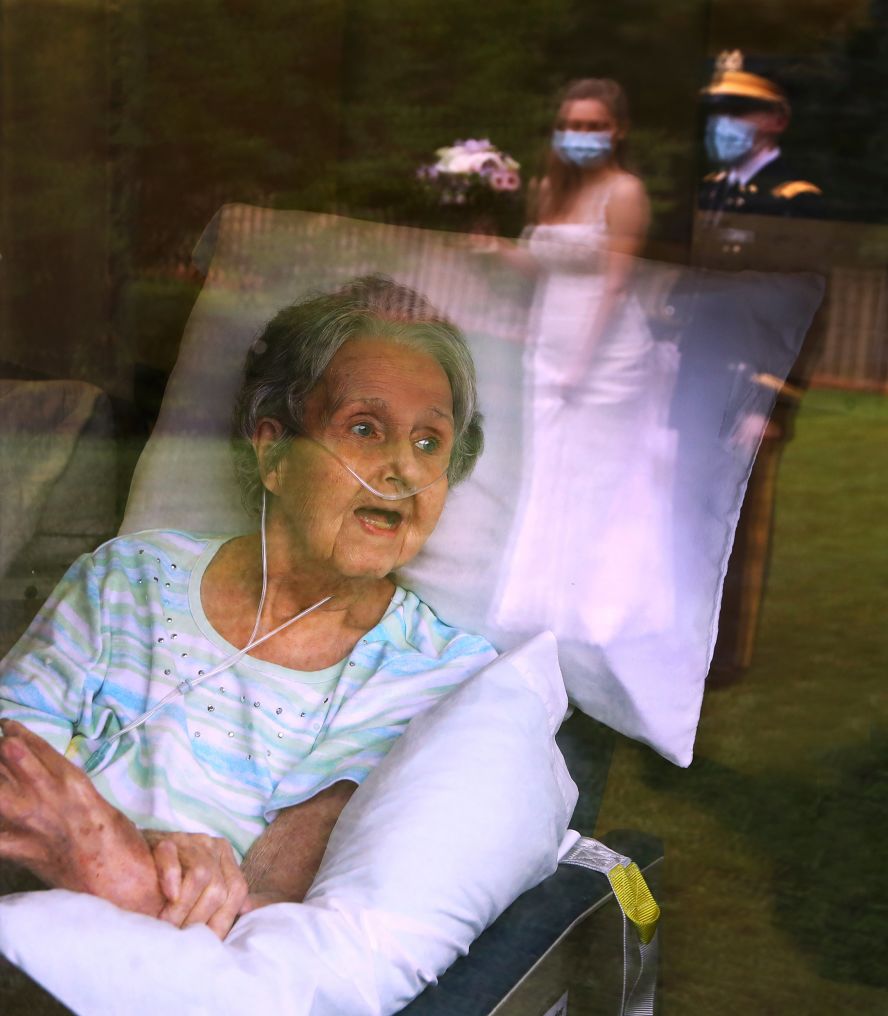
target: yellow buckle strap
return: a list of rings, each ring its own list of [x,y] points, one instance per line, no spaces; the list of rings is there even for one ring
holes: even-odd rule
[[[617,900],[626,916],[636,928],[642,945],[649,943],[654,936],[660,915],[660,909],[653,897],[636,863],[631,861],[628,865],[617,864],[607,872],[607,877]]]

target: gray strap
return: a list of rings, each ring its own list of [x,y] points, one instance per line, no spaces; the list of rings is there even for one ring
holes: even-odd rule
[[[623,903],[615,893],[615,897],[623,915],[623,987],[619,1015],[624,1016],[653,1016],[656,992],[656,981],[658,962],[658,937],[656,932],[647,944],[642,941],[635,927],[627,917]],[[614,851],[599,841],[588,837],[581,837],[562,859],[562,863],[584,867],[607,875],[617,866],[626,867],[631,863],[631,859]]]

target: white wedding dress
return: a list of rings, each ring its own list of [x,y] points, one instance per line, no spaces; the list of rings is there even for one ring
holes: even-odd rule
[[[604,645],[614,639],[662,631],[672,619],[670,507],[672,498],[672,441],[665,422],[676,362],[652,338],[642,308],[631,291],[615,308],[589,359],[584,340],[592,326],[604,288],[603,257],[607,231],[603,206],[598,220],[590,223],[541,225],[530,230],[528,248],[540,267],[525,361],[524,488],[518,504],[510,540],[508,576],[499,593],[494,620],[504,630],[516,632],[551,630],[562,640],[574,639]]]

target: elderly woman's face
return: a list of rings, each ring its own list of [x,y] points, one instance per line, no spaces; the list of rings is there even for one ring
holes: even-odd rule
[[[325,448],[350,465],[368,483],[383,494],[421,487],[446,471],[453,445],[453,412],[451,388],[444,370],[432,356],[418,349],[385,339],[365,338],[349,341],[339,350],[305,404],[304,428],[313,441],[295,439],[279,472],[278,504],[297,555],[314,564],[325,564],[341,577],[383,577],[418,553],[438,521],[447,493],[447,476],[443,476],[428,489],[398,501],[383,500],[363,488]]]

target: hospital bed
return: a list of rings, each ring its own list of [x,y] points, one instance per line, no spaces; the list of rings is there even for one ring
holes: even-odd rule
[[[310,289],[330,287],[360,272],[382,269],[423,291],[474,338],[488,428],[488,447],[470,495],[483,518],[470,535],[484,544],[471,548],[477,582],[459,603],[450,604],[453,569],[465,568],[465,546],[453,553],[453,530],[447,530],[403,579],[450,622],[470,629],[496,598],[502,561],[480,560],[492,545],[505,554],[508,513],[517,514],[522,498],[521,478],[511,466],[515,433],[528,428],[514,395],[523,390],[521,341],[532,307],[527,284],[504,270],[480,268],[449,242],[426,234],[336,219],[231,206],[213,221],[195,255],[207,278],[165,398],[157,428],[138,466],[122,530],[130,533],[159,524],[200,531],[237,532],[245,525],[228,470],[227,415],[243,354],[257,327],[278,307]],[[455,1013],[467,1016],[553,1016],[652,1011],[656,953],[626,920],[608,877],[585,866],[577,845],[550,876],[514,901],[439,978],[401,1011],[414,1015]],[[646,632],[628,646],[615,637],[612,656],[620,665],[604,666],[599,646],[564,644],[561,661],[572,699],[603,724],[576,709],[558,733],[558,743],[581,793],[571,826],[588,838],[595,828],[616,731],[647,741],[672,760],[688,764],[714,629],[721,581],[753,451],[723,453],[705,475],[706,526],[695,527],[692,539],[712,547],[685,579],[694,596],[694,629],[670,633],[669,654]],[[793,280],[784,287],[762,279],[750,279],[742,303],[775,301],[774,352],[766,360],[770,379],[787,370],[820,295],[811,280]],[[650,835],[619,830],[603,838],[618,856],[633,858],[656,893],[663,860],[662,845]],[[509,649],[527,635],[489,629],[481,629],[500,649]],[[707,406],[718,442],[728,413],[721,403]],[[649,673],[661,665],[669,669],[668,701]],[[714,298],[703,292],[702,310],[724,299],[722,280],[716,280]],[[660,469],[666,444],[651,442],[651,465]],[[723,398],[737,402],[738,376],[731,376]],[[765,387],[752,407],[767,413],[770,389]],[[171,464],[191,482],[169,485]],[[640,974],[639,957],[644,960],[644,990],[631,994]],[[739,402],[748,409],[750,396],[744,391]],[[218,506],[208,520],[206,503]]]
[[[585,868],[564,863],[551,877],[517,899],[438,980],[402,1011],[403,1016],[545,1016],[594,1016],[657,1011],[643,1006],[623,1010],[624,984],[624,920],[606,876]],[[589,781],[577,778],[583,789],[572,824],[585,832],[592,831],[614,739],[609,731],[578,713],[559,732],[559,742],[574,773],[589,772]],[[637,831],[618,830],[603,837],[604,843],[636,861],[658,899],[663,857],[661,842]],[[8,1016],[59,1016],[70,1011],[32,981],[23,989],[23,975],[16,971],[16,993],[2,1010]],[[4,983],[11,979],[0,967],[0,1003],[4,998]]]
[[[474,943],[471,949],[403,1011],[403,1016],[549,1016],[601,1016],[620,1013],[624,990],[624,917],[605,875],[563,862],[552,876],[517,899]],[[570,825],[585,835],[593,835],[616,737],[606,727],[578,712],[564,722],[556,739],[581,793]],[[664,854],[662,841],[638,830],[614,830],[600,837],[606,845],[636,861],[654,896],[661,902],[661,882]],[[643,1005],[626,1012],[645,1012]]]

